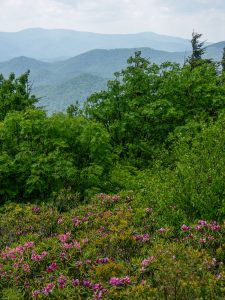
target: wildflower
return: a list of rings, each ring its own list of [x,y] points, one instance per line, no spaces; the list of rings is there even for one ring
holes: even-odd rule
[[[74,217],[72,220],[73,225],[75,226],[79,226],[81,223],[81,222],[78,217]]]
[[[80,282],[79,283],[79,279],[72,279],[72,282],[73,286],[78,286]]]
[[[131,284],[130,278],[127,276],[123,278],[112,277],[109,281],[109,285],[110,284],[113,286],[120,286],[124,285]]]
[[[36,206],[35,205],[32,209],[33,212],[37,214],[40,213],[40,209],[41,211],[40,207]]]
[[[190,230],[190,227],[186,226],[188,225],[183,224],[181,227],[182,231],[186,231]]]
[[[157,231],[161,234],[162,234],[166,232],[166,229],[165,228],[161,228]]]
[[[83,284],[84,287],[92,288],[92,284],[88,279],[84,279],[82,284]]]
[[[78,250],[82,249],[81,248],[81,247],[80,243],[75,240],[74,241],[74,247]]]
[[[150,238],[149,234],[136,234],[133,236],[137,241],[144,242],[142,243],[149,241],[150,239]]]
[[[152,213],[153,211],[153,209],[151,208],[147,208],[144,210],[148,213]]]
[[[150,266],[148,265],[155,261],[155,257],[153,256],[152,256],[148,257],[148,258],[143,260],[141,264],[143,268],[144,267]]]
[[[29,264],[25,263],[25,265],[24,263],[22,267],[24,272],[29,273],[30,273],[30,268]]]
[[[220,225],[215,222],[210,223],[212,224],[208,224],[208,227],[213,231],[220,231],[221,227]]]
[[[63,243],[62,247],[65,249],[70,249],[74,247],[73,243]]]
[[[117,202],[120,198],[120,196],[118,195],[114,195],[113,197],[112,195],[112,200],[113,202]]]
[[[58,268],[57,263],[54,262],[50,265],[49,265],[46,271],[47,272],[49,273],[54,271]]]
[[[96,264],[106,264],[113,260],[114,259],[110,258],[106,257],[107,258],[98,259],[96,260]]]
[[[35,247],[34,246],[34,242],[30,241],[32,242],[28,242],[23,245],[23,247],[27,249]]]
[[[203,227],[207,226],[207,222],[204,220],[200,220],[199,219],[198,224]]]
[[[39,290],[34,290],[32,293],[32,297],[35,298],[37,298],[41,293],[41,291]]]
[[[60,289],[64,289],[66,286],[66,277],[63,275],[61,275],[58,280],[59,287]]]
[[[52,293],[52,292],[55,287],[55,283],[49,283],[43,290],[43,294],[47,296],[51,293]]]
[[[61,234],[58,236],[59,240],[63,243],[67,242],[68,240],[71,236],[71,232],[67,232],[66,234]]]
[[[198,241],[202,244],[205,244],[206,243],[206,239],[204,238],[202,238]]]

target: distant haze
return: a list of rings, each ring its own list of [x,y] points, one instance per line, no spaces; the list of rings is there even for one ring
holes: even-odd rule
[[[150,32],[134,34],[100,34],[67,30],[50,30],[35,28],[13,33],[0,32],[0,61],[4,61],[14,57],[23,56],[31,57],[37,59],[52,61],[74,56],[94,49],[109,49],[126,48],[147,47],[159,50],[173,52],[184,52],[190,50],[190,40],[163,35],[160,35]]]
[[[198,32],[203,33],[206,39],[213,42],[224,40],[225,34],[225,0],[120,0],[23,0],[0,0],[0,31],[18,31],[22,29],[37,27],[48,28],[62,28],[104,33],[122,33],[153,32],[180,37],[189,38],[193,29]]]

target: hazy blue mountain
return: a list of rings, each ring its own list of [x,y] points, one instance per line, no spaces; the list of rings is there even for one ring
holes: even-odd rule
[[[207,50],[206,56],[209,58],[213,58],[215,60],[220,61],[222,57],[223,49],[225,46],[225,41],[221,41],[223,42],[216,43],[209,46],[208,46],[206,50]]]
[[[37,86],[33,88],[33,92],[39,99],[38,105],[46,108],[50,113],[60,111],[65,111],[70,104],[75,104],[77,100],[81,103],[89,97],[93,93],[97,91],[103,90],[107,87],[107,83],[108,79],[93,75],[89,74],[82,74],[69,80],[56,85],[49,85]]]
[[[133,48],[138,47],[148,47],[159,50],[168,51],[185,51],[190,50],[190,42],[185,39],[156,34],[156,33],[149,32],[133,34],[102,34],[59,29],[49,30],[37,28],[33,28],[13,33],[0,32],[0,61],[4,61],[14,57],[23,56],[31,57],[42,60],[48,60],[52,61],[59,60],[60,57],[72,57],[90,50],[97,49]]]
[[[12,71],[19,75],[29,69],[31,71],[30,78],[33,88],[34,93],[40,98],[40,105],[45,106],[49,112],[65,110],[67,106],[73,103],[77,100],[81,102],[85,100],[91,93],[98,91],[106,87],[107,80],[113,78],[113,73],[126,67],[128,58],[133,55],[135,51],[140,50],[143,57],[149,58],[152,62],[159,63],[166,61],[178,62],[182,64],[191,52],[169,52],[156,50],[148,48],[134,48],[132,49],[92,50],[69,59],[58,62],[49,63],[26,57],[18,57],[6,62],[0,63],[0,71],[4,76],[8,76]],[[214,59],[220,59],[222,55],[222,50],[225,42],[221,42],[207,47],[207,56]]]

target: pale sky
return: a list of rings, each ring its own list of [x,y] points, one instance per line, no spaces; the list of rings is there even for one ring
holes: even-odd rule
[[[72,29],[76,30],[103,33],[133,33],[150,31],[168,35],[184,37],[190,39],[193,29],[197,32],[202,33],[207,41],[218,41],[225,40],[225,0],[0,0],[0,31],[18,31],[26,28],[39,27],[52,29],[57,28]]]

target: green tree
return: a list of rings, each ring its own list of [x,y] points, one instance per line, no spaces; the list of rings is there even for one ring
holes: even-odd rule
[[[37,101],[34,95],[31,95],[31,85],[29,82],[29,71],[17,78],[16,79],[15,74],[11,73],[8,79],[4,79],[4,77],[0,74],[0,120],[4,119],[8,112],[13,111],[21,111],[27,108],[32,108]]]
[[[202,36],[202,34],[195,33],[193,30],[191,42],[192,48],[192,53],[191,57],[189,57],[188,61],[192,68],[196,67],[201,61],[202,60],[202,56],[205,54],[206,50],[204,46],[205,42],[201,42],[200,39]]]

